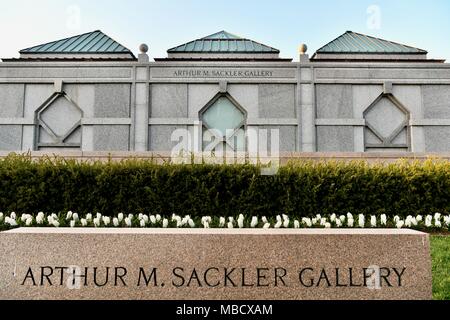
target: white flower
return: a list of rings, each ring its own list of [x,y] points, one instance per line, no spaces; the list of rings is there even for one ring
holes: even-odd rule
[[[60,225],[59,221],[55,220],[53,220],[53,226],[57,228],[60,226]]]
[[[91,222],[93,217],[92,216],[91,212],[90,214],[89,212],[86,216],[86,220],[89,222]]]
[[[397,224],[400,220],[401,222],[401,219],[397,214],[394,218],[394,223],[396,223]]]
[[[41,216],[39,213],[36,218],[36,222],[38,225],[42,225],[44,222],[44,216]]]
[[[396,223],[396,227],[399,229],[401,229],[405,226],[405,222],[401,220]]]
[[[127,227],[131,227],[132,225],[132,220],[128,217],[126,218],[125,219],[125,223]]]
[[[425,225],[427,228],[431,228],[432,226],[432,219],[428,219],[428,217],[425,221]]]
[[[240,229],[244,228],[244,217],[242,216],[240,216],[238,220],[238,226]]]
[[[163,222],[163,228],[168,228],[169,224],[169,220],[168,219],[164,219]]]
[[[72,217],[74,221],[77,221],[75,222],[79,221],[79,217],[78,213],[74,213]]]
[[[96,215],[97,219],[101,220],[102,216],[102,214],[101,213],[97,213]]]
[[[341,223],[344,223],[346,220],[346,216],[342,215],[341,214],[339,221],[340,219]]]
[[[48,224],[52,225],[53,223],[53,219],[54,221],[53,216],[48,216],[47,218]]]
[[[119,226],[119,222],[120,223],[118,218],[113,218],[113,223],[114,227],[118,227]]]
[[[444,218],[444,221],[447,226],[450,226],[450,216],[448,216]]]
[[[184,217],[181,221],[181,226],[184,226],[188,224],[190,219],[190,218],[191,217],[188,216]]]
[[[316,225],[318,221],[318,219],[315,218],[311,219],[311,221],[312,225]]]
[[[435,227],[440,228],[442,227],[442,223],[439,221],[435,221]]]
[[[288,219],[284,221],[283,226],[285,228],[289,228],[290,222]]]
[[[209,229],[210,227],[209,222],[207,221],[205,221],[204,226],[205,229]]]
[[[337,219],[336,222],[336,227],[340,228],[341,227],[342,227],[343,222],[339,219]]]
[[[27,218],[25,223],[27,227],[28,226],[31,226],[33,222],[33,218]]]
[[[229,222],[234,223],[234,217],[230,217],[228,218]]]
[[[440,220],[442,216],[442,214],[441,213],[437,213],[434,215],[434,219],[436,220]]]
[[[422,215],[418,215],[416,218],[417,222],[422,222],[423,220],[423,216]]]
[[[231,221],[227,223],[229,224],[227,225],[228,227],[228,229],[233,229],[234,227],[233,223]]]
[[[309,228],[311,228],[313,225],[313,223],[311,219],[307,218],[303,218],[302,220],[303,224],[304,224]]]
[[[94,226],[96,227],[100,227],[101,223],[101,219],[99,218],[94,218],[93,223],[94,221]]]
[[[347,213],[347,219],[353,219],[354,221],[353,215],[351,213]]]
[[[76,226],[76,221],[72,220],[70,222],[70,227],[73,228]]]
[[[243,220],[244,222],[245,218],[243,214],[240,214],[238,218],[239,220]]]
[[[258,223],[258,219],[257,217],[253,217],[251,223],[251,228],[253,228],[257,227]]]
[[[20,222],[25,222],[27,219],[28,218],[26,214],[22,214],[20,220],[22,221]]]
[[[276,218],[277,222],[282,222],[282,218],[279,214]]]
[[[17,217],[15,212],[12,212],[10,215],[10,219],[17,220]]]
[[[295,229],[299,229],[300,227],[300,222],[297,220],[295,220],[294,223],[294,227]]]
[[[325,223],[324,227],[327,229],[329,229],[333,226],[329,223]]]
[[[157,214],[156,217],[156,221],[159,222],[162,220],[162,219],[161,215]]]
[[[375,216],[371,216],[371,226],[374,228],[378,227],[377,226],[377,217]]]
[[[146,227],[146,225],[145,220],[141,219],[143,220],[140,220],[140,225],[142,228]]]
[[[119,213],[117,219],[118,217],[118,221],[121,222],[124,220],[124,214],[123,213]]]
[[[405,221],[405,225],[407,228],[411,228],[412,226],[412,217],[410,216],[408,216]]]
[[[317,221],[320,221],[322,218],[323,217],[319,214],[317,215],[316,216]]]
[[[288,215],[284,214],[283,213],[282,217],[284,221],[289,220],[289,219]]]
[[[263,216],[262,219],[261,219],[264,224],[267,224],[268,222],[268,221],[267,217]]]
[[[138,220],[142,220],[143,218],[143,214],[141,213],[139,213],[138,218]]]
[[[277,221],[277,222],[274,227],[276,229],[282,228],[281,227],[283,223],[282,222],[282,221]]]
[[[220,217],[219,222],[219,227],[222,228],[224,227],[226,223],[226,219],[224,217]]]
[[[190,220],[189,218],[188,223],[191,228],[195,228],[195,224],[193,220],[191,218]]]
[[[334,223],[336,220],[337,219],[337,215],[333,213],[330,218],[330,221]]]
[[[85,227],[89,224],[88,223],[87,219],[81,219],[80,221],[82,226]]]
[[[354,226],[354,219],[348,219],[347,224],[348,227],[353,228]]]
[[[149,223],[149,219],[148,215],[143,215],[143,218],[142,218],[145,222],[147,225]]]
[[[177,216],[175,218],[176,223],[176,227],[179,228],[181,228],[183,226],[183,222],[181,217]]]
[[[71,220],[73,215],[72,211],[69,211],[66,215],[66,221]]]
[[[132,220],[134,219],[134,215],[133,214],[129,214],[128,217],[131,221]]]
[[[359,216],[359,226],[360,228],[364,228],[365,226],[365,216],[361,214]]]
[[[326,218],[322,218],[321,220],[320,218],[320,224],[321,226],[325,226],[326,222],[327,224],[327,219]]]
[[[427,215],[425,219],[431,221],[433,220],[433,216],[429,215]]]
[[[153,225],[157,223],[157,221],[156,216],[152,215],[150,217],[150,221]]]
[[[105,226],[109,226],[111,222],[111,218],[109,217],[103,217],[103,222]]]
[[[386,214],[382,214],[381,217],[381,225],[386,226],[387,224],[387,218]]]
[[[271,224],[268,223],[264,224],[263,229],[270,229],[270,225]]]

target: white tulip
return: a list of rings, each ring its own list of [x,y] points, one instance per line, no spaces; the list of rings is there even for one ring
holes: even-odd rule
[[[190,219],[191,218],[187,216],[181,220],[181,225],[184,226],[188,224]]]
[[[257,217],[253,217],[251,223],[251,228],[253,228],[257,227],[258,223],[258,219]]]
[[[382,214],[381,217],[381,225],[386,226],[387,224],[387,218],[386,214]]]
[[[229,222],[234,223],[234,218],[233,217],[229,217],[228,220]]]
[[[109,226],[111,223],[111,218],[109,217],[103,217],[103,222],[105,226]]]
[[[158,223],[161,222],[162,218],[161,215],[157,214],[156,216],[156,220]]]
[[[89,222],[91,222],[93,217],[91,213],[88,213],[86,216],[86,220]]]
[[[418,222],[422,222],[423,220],[423,216],[422,215],[418,215],[416,218],[416,219]]]
[[[354,226],[354,219],[348,219],[347,224],[348,227],[353,228]]]
[[[82,219],[80,220],[82,227],[86,227],[88,224],[88,223],[87,219]]]
[[[75,228],[76,224],[76,221],[72,220],[70,222],[70,226],[71,228]]]
[[[145,222],[147,225],[149,222],[149,217],[147,215],[143,215],[142,218]]]
[[[327,219],[326,218],[322,218],[321,220],[320,218],[320,224],[321,226],[325,226],[326,222],[327,224]]]
[[[418,222],[416,218],[412,218],[411,221],[413,225],[414,226],[418,226]]]
[[[412,217],[408,216],[405,221],[405,225],[407,228],[411,228],[412,226]]]
[[[339,219],[337,219],[336,222],[336,227],[340,228],[341,227],[342,227],[343,222]]]
[[[163,228],[168,228],[169,224],[169,220],[168,219],[164,219],[163,222]]]
[[[429,215],[427,215],[426,218],[426,220],[432,221],[433,220],[433,216]]]
[[[284,229],[285,228],[289,228],[290,222],[290,220],[285,220],[283,224]]]
[[[311,219],[307,218],[303,218],[302,220],[303,224],[304,224],[309,228],[311,228],[313,225],[313,223]]]
[[[425,220],[425,225],[427,228],[431,228],[432,226],[432,220],[428,219]]]
[[[365,216],[361,214],[359,216],[359,226],[360,228],[364,228],[365,226]]]
[[[241,220],[245,220],[245,218],[243,214],[240,214],[238,218],[239,219]]]
[[[329,229],[333,226],[329,223],[325,223],[324,227],[327,229]]]
[[[73,217],[72,215],[73,220],[77,222],[78,220],[79,222],[79,217],[78,213],[73,213]]]
[[[317,225],[318,221],[316,218],[315,218],[311,219],[312,226],[313,225]]]
[[[439,221],[435,221],[435,227],[440,228],[442,227],[442,223]]]
[[[114,227],[118,227],[119,226],[119,222],[120,223],[118,218],[113,218],[113,223]]]
[[[177,228],[181,228],[183,225],[183,219],[182,221],[181,217],[176,217],[176,226]]]
[[[440,220],[442,216],[442,214],[441,213],[437,213],[434,215],[434,219],[436,220]]]
[[[96,227],[100,227],[101,223],[101,222],[100,218],[94,218],[93,223],[94,221],[94,226]]]
[[[101,213],[97,213],[96,215],[97,219],[101,220],[102,216],[102,214]]]
[[[38,225],[42,225],[44,222],[44,217],[38,214],[38,216],[36,218],[36,222]]]
[[[193,220],[191,218],[190,220],[189,218],[188,223],[190,227],[191,228],[195,228],[195,224]]]
[[[26,214],[22,214],[20,220],[22,221],[20,222],[25,222],[28,218]]]
[[[264,224],[267,224],[268,222],[268,221],[267,217],[263,216],[262,219],[261,219]]]
[[[124,214],[123,213],[119,213],[117,217],[119,222],[122,222],[124,219]]]
[[[133,214],[129,214],[128,217],[131,221],[132,220],[134,219],[134,215]]]
[[[15,212],[13,212],[10,214],[10,218],[14,220],[17,220],[17,217]]]
[[[146,227],[146,225],[145,220],[141,219],[143,220],[140,220],[140,225],[142,228]]]
[[[71,211],[67,212],[66,217],[66,221],[71,220],[73,215],[73,213],[74,212]]]
[[[396,223],[396,227],[399,229],[402,229],[404,227],[405,223],[405,222],[401,220]]]
[[[444,221],[447,226],[450,226],[450,216],[448,216],[444,218]]]
[[[317,221],[320,221],[322,218],[323,217],[319,214],[317,215],[316,216]]]
[[[224,217],[220,217],[219,222],[219,227],[222,228],[224,227],[226,223],[226,219]]]
[[[352,214],[351,213],[347,213],[347,219],[353,219],[354,221],[354,218]]]
[[[240,229],[244,228],[244,219],[239,218],[238,221],[238,226]]]
[[[299,229],[300,227],[300,222],[297,220],[295,220],[294,223],[294,227],[295,229]]]
[[[60,224],[59,221],[55,220],[53,222],[53,226],[57,228],[59,228]]]
[[[210,227],[209,222],[207,221],[205,221],[204,226],[205,229],[209,229]]]
[[[377,217],[375,216],[371,216],[371,225],[373,228],[377,227]]]
[[[227,227],[228,225],[228,229],[233,229],[234,227],[233,223],[232,222],[228,222],[228,223]]]
[[[270,225],[271,224],[268,223],[264,224],[263,229],[270,229]]]
[[[334,223],[336,220],[337,219],[337,215],[333,213],[330,218],[330,221]]]
[[[141,213],[139,213],[138,218],[138,220],[142,220],[143,218],[143,214]]]
[[[282,222],[282,221],[277,221],[277,222],[274,227],[276,229],[282,228],[281,227],[283,223]]]
[[[53,223],[53,219],[54,221],[53,216],[48,216],[47,219],[49,225],[52,225]]]
[[[281,222],[282,220],[282,218],[279,214],[276,218],[277,222]]]
[[[284,214],[283,213],[282,217],[284,221],[289,220],[289,219],[288,215]]]
[[[132,220],[128,217],[126,218],[125,219],[125,223],[127,227],[131,227],[132,225]]]
[[[342,215],[341,214],[339,221],[340,219],[341,223],[344,223],[346,220],[346,216]]]
[[[394,223],[399,223],[397,222],[401,221],[401,219],[397,214],[394,218]]]
[[[31,218],[27,218],[25,223],[27,227],[28,226],[31,226],[33,222],[33,219]]]

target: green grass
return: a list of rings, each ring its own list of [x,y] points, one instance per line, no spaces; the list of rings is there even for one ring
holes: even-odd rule
[[[450,236],[431,236],[431,246],[433,265],[433,296],[435,300],[450,300]]]

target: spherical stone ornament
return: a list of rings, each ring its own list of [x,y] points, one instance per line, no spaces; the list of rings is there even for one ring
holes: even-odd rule
[[[149,48],[147,44],[141,44],[139,47],[140,52],[145,54],[146,53],[148,52]]]
[[[300,54],[305,54],[307,52],[308,48],[306,44],[300,44],[299,48],[298,49]]]

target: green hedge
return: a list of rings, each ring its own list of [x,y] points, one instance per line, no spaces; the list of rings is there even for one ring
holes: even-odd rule
[[[129,160],[118,163],[81,163],[59,159],[46,159],[34,161],[27,157],[12,155],[0,161],[0,211],[21,213],[54,212],[66,212],[70,210],[81,213],[98,212],[112,216],[120,212],[169,215],[173,213],[195,217],[208,215],[227,216],[240,214],[266,216],[281,214],[309,216],[336,213],[403,215],[415,214],[450,213],[450,165],[449,161],[404,162],[388,165],[369,165],[364,162],[354,162],[350,164],[335,162],[320,163],[306,162],[295,163],[282,167],[276,176],[264,176],[260,174],[260,168],[252,165],[158,165],[151,162]]]

